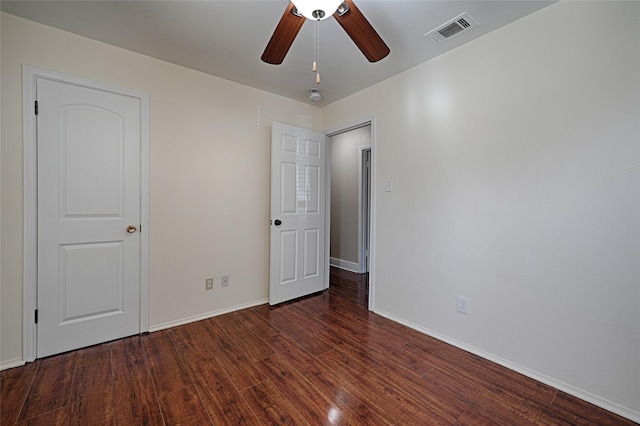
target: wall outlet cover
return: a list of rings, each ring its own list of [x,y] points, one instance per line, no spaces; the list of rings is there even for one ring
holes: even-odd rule
[[[458,297],[457,304],[457,308],[458,312],[469,315],[469,301],[467,297],[459,296]]]

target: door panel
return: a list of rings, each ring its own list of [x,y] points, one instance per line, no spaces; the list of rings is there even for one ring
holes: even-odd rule
[[[122,182],[123,160],[122,156],[124,141],[123,126],[123,118],[110,111],[88,105],[72,105],[60,108],[60,132],[65,137],[60,140],[60,184],[61,206],[66,213],[62,217],[115,216],[121,217],[123,213]]]
[[[281,205],[280,214],[295,214],[297,210],[296,175],[297,171],[295,163],[282,162],[280,166],[281,168]]]
[[[304,264],[304,277],[307,278],[318,276],[320,264],[319,249],[319,229],[305,229]]]
[[[139,226],[141,193],[140,154],[141,142],[140,99],[106,91],[39,78],[36,85],[39,110],[37,118],[38,192],[38,305],[37,356],[42,357],[138,333],[140,329],[140,234],[126,232],[127,225]]]
[[[322,134],[274,122],[272,130],[272,167],[271,230],[270,291],[269,300],[271,305],[323,290],[325,283],[326,256],[325,251],[325,205],[326,137]]]
[[[123,283],[121,278],[123,249],[122,243],[117,242],[109,243],[60,245],[59,255],[60,263],[59,267],[60,277],[57,281],[60,300],[60,326],[71,322],[90,321],[97,317],[124,312]],[[87,287],[86,282],[92,282],[96,284]]]
[[[306,214],[319,214],[320,202],[319,198],[320,196],[319,191],[320,167],[316,166],[312,166],[304,165],[305,175],[306,191],[307,201],[305,207]]]
[[[296,281],[297,277],[297,272],[296,268],[297,264],[297,231],[293,230],[288,231],[282,231],[280,234],[281,243],[280,264],[280,275],[279,284],[285,284]]]

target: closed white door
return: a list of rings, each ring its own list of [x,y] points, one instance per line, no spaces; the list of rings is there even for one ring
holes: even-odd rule
[[[38,107],[37,123],[38,221],[37,356],[41,357],[140,333],[140,265],[141,111],[140,99],[103,90],[38,78],[36,87]]]
[[[325,251],[325,217],[326,135],[279,123],[273,123],[272,129],[271,190],[270,273],[270,283],[269,302],[272,305],[324,290],[327,257]]]

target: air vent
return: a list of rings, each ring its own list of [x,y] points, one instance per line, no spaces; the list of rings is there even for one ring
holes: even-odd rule
[[[469,30],[479,25],[471,16],[466,13],[464,13],[452,19],[426,34],[425,37],[430,37],[436,44],[440,44],[453,37],[461,33]]]

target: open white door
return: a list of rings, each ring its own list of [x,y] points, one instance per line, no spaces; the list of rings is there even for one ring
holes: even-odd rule
[[[279,123],[273,123],[271,142],[271,220],[270,243],[270,284],[269,303],[272,305],[324,290],[327,257],[325,251],[325,215],[326,138],[324,134]]]

